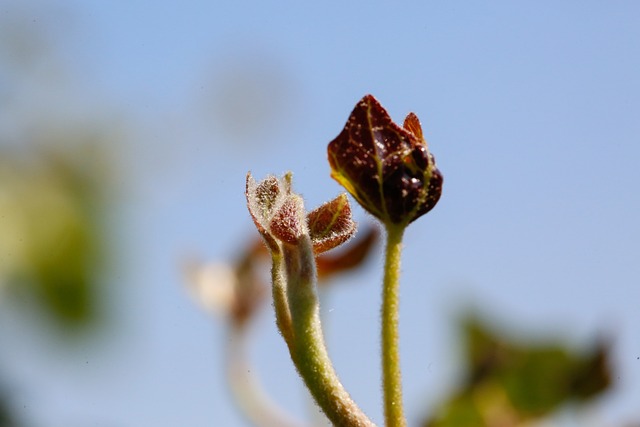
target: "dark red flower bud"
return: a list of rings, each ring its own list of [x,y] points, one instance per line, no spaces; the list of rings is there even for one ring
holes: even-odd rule
[[[387,112],[372,95],[366,95],[354,108],[343,130],[328,146],[328,154],[332,177],[345,187],[364,208],[386,224],[408,224],[432,209],[440,198],[443,178],[436,166],[434,157],[429,151],[417,116],[412,113],[408,115],[402,127],[393,122]]]

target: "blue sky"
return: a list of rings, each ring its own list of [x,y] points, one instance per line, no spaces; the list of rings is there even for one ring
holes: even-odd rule
[[[0,12],[35,29],[60,28],[58,48],[65,64],[77,74],[71,103],[61,94],[50,95],[49,105],[90,116],[92,109],[107,110],[127,125],[122,185],[128,189],[114,207],[114,232],[121,262],[111,275],[118,328],[106,341],[70,354],[18,327],[2,327],[10,348],[3,355],[4,368],[21,388],[17,400],[25,418],[41,426],[244,426],[225,391],[221,350],[226,340],[224,326],[199,310],[183,292],[179,268],[181,258],[194,253],[211,260],[229,260],[253,231],[243,201],[244,176],[249,169],[257,176],[293,170],[295,186],[311,208],[342,191],[329,177],[325,145],[338,134],[357,100],[372,92],[399,122],[409,110],[417,113],[446,182],[439,206],[408,229],[403,261],[401,330],[407,409],[414,421],[455,381],[456,364],[452,317],[468,305],[519,331],[566,338],[579,347],[602,332],[614,336],[617,387],[597,405],[598,415],[615,422],[639,417],[637,397],[640,393],[640,309],[640,167],[640,4],[630,1],[496,2],[218,2],[214,1],[30,2],[18,16],[15,6],[0,6]],[[380,423],[377,343],[380,270],[378,256],[364,273],[350,277],[325,300],[329,346],[339,373],[356,400]],[[253,350],[258,372],[277,400],[302,416],[307,411],[299,383],[273,324],[271,310],[265,310]],[[357,219],[367,222],[366,214],[356,211]]]

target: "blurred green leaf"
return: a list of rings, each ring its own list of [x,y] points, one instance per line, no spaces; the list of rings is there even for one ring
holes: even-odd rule
[[[548,416],[562,405],[574,401],[586,401],[600,394],[608,388],[612,380],[608,366],[608,349],[603,343],[597,343],[584,352],[573,351],[562,343],[553,342],[535,343],[510,339],[491,331],[476,318],[469,317],[462,323],[462,337],[465,350],[465,378],[460,387],[436,409],[433,417],[425,422],[426,427],[467,426],[519,426],[526,422]]]
[[[464,427],[477,427],[485,424],[483,417],[476,403],[473,399],[471,394],[460,394],[453,396],[447,404],[439,408],[437,416],[429,420],[425,423],[425,427],[445,427],[449,426]]]
[[[20,155],[5,148],[0,161],[0,214],[3,219],[0,223],[0,234],[3,238],[0,244],[0,250],[4,256],[0,260],[0,282],[7,282],[16,295],[31,296],[61,329],[70,331],[84,327],[96,320],[100,262],[103,254],[103,235],[98,208],[104,193],[100,187],[101,181],[87,172],[86,167],[80,169],[72,151],[35,151]]]

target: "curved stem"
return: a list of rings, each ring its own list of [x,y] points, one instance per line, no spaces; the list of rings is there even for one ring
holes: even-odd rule
[[[251,366],[248,360],[247,351],[247,325],[236,325],[232,324],[229,328],[229,335],[226,358],[226,365],[229,385],[235,401],[243,414],[257,427],[305,427],[305,425],[293,419],[272,401],[264,391],[254,374],[251,374]]]
[[[315,262],[312,247],[308,236],[304,236],[301,242],[295,245],[284,244],[283,252],[285,261],[287,281],[287,294],[294,336],[291,357],[299,373],[316,402],[334,425],[346,427],[371,427],[375,426],[351,398],[341,383],[333,367],[325,345],[319,315],[319,304],[315,284]]]
[[[400,261],[401,255],[401,246],[405,225],[392,225],[386,225],[387,235],[387,242],[386,246],[381,315],[382,374],[384,402],[385,426],[390,427],[405,427],[406,423],[403,412],[401,374],[399,350],[399,335],[398,330]]]

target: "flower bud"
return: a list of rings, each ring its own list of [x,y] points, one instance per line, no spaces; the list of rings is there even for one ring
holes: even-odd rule
[[[432,209],[440,198],[443,178],[436,166],[434,157],[429,151],[417,116],[412,113],[408,115],[402,127],[393,122],[387,112],[372,95],[366,95],[354,108],[343,130],[328,146],[328,154],[332,177],[345,187],[349,192],[366,210],[386,224],[408,224]]]

